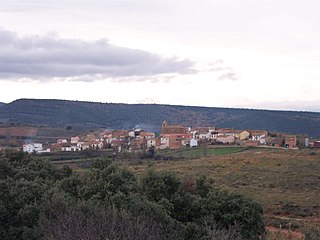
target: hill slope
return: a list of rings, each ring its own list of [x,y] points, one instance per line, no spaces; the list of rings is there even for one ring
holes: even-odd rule
[[[0,107],[6,104],[1,102],[0,103]]]
[[[115,129],[126,129],[136,127],[141,127],[147,130],[158,131],[163,120],[167,120],[170,123],[180,123],[187,126],[207,126],[230,127],[236,129],[264,129],[292,133],[301,133],[316,137],[320,137],[320,113],[305,112],[283,111],[258,110],[198,107],[149,104],[122,104],[85,102],[58,100],[43,100],[21,99],[5,105],[0,108],[0,120],[6,119],[10,122],[25,124],[42,125],[54,127],[76,126],[80,127],[95,128],[99,127]]]

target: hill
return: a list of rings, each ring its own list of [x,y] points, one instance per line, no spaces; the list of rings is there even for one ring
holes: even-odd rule
[[[0,107],[6,104],[1,102],[0,103]]]
[[[228,127],[236,129],[262,129],[298,134],[307,134],[314,137],[320,137],[320,113],[308,112],[282,111],[243,109],[199,107],[151,104],[130,104],[102,103],[58,100],[44,100],[20,99],[8,104],[3,105],[0,109],[0,121],[12,123],[53,127],[64,127],[68,126],[85,128],[90,129],[96,128],[127,129],[135,127],[140,127],[152,131],[159,131],[162,120],[166,120],[170,123],[175,124],[179,123],[188,126],[209,126]]]

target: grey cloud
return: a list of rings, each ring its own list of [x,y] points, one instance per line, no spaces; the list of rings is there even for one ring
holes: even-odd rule
[[[214,72],[218,74],[217,80],[222,81],[235,81],[239,79],[239,77],[238,75],[232,67],[226,66],[223,60],[220,59],[208,64],[207,65],[203,70],[203,71]]]
[[[236,73],[231,70],[231,71],[224,73],[218,77],[218,80],[222,81],[229,80],[234,81],[238,80],[238,77]]]
[[[100,76],[96,78],[128,77],[133,76],[152,76],[162,74],[187,74],[193,72],[193,62],[187,59],[181,60],[175,57],[169,58],[163,57],[159,55],[144,51],[111,45],[107,40],[101,40],[93,42],[87,42],[82,40],[68,39],[63,39],[54,34],[49,34],[45,36],[40,36],[20,37],[14,33],[0,29],[0,78],[7,78],[11,79],[22,78],[40,79],[65,78],[84,76],[88,82],[89,77],[93,76],[92,81],[95,80],[94,76]]]

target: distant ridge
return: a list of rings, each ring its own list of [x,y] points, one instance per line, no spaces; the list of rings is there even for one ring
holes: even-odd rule
[[[320,113],[308,112],[264,110],[221,108],[150,104],[136,104],[102,103],[60,100],[46,100],[20,99],[11,103],[3,105],[0,109],[0,121],[4,120],[15,123],[33,125],[40,125],[54,127],[74,126],[88,128],[130,129],[135,127],[144,128],[145,130],[158,131],[163,120],[167,121],[174,124],[178,123],[188,126],[207,126],[228,127],[236,129],[262,129],[297,134],[307,134],[314,137],[320,137]]]
[[[6,104],[1,102],[0,103],[0,107]]]

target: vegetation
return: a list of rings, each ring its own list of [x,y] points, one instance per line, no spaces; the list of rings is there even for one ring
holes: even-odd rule
[[[213,179],[217,185],[224,189],[252,198],[258,202],[263,206],[265,223],[269,226],[295,231],[299,231],[305,233],[304,229],[308,226],[320,228],[320,203],[319,199],[320,193],[320,160],[319,162],[320,151],[316,149],[293,150],[283,149],[248,148],[233,154],[213,155],[196,159],[177,159],[174,161],[154,161],[142,162],[139,164],[130,164],[129,168],[133,170],[138,176],[142,176],[147,169],[153,169],[157,171],[167,171],[174,172],[181,178],[203,175]]]
[[[287,132],[298,134],[307,134],[314,137],[320,137],[319,129],[320,125],[320,113],[285,111],[274,111],[260,110],[238,109],[218,108],[164,105],[152,104],[122,104],[83,102],[57,100],[34,100],[22,99],[2,106],[0,112],[0,121],[27,124],[49,126],[53,127],[72,126],[72,129],[81,127],[90,129],[94,128],[127,129],[138,127],[150,131],[158,132],[162,121],[166,119],[170,123],[182,124],[188,126],[209,126],[230,127],[236,129],[265,129],[271,131]]]
[[[166,150],[160,151],[156,153],[154,158],[159,160],[162,159],[196,159],[213,155],[222,155],[235,153],[243,151],[246,148],[240,147],[228,147],[210,148],[206,146],[198,148],[184,148],[173,150]]]
[[[0,158],[0,239],[113,239],[213,239],[224,240],[257,239],[264,234],[264,226],[261,206],[255,202],[238,194],[224,191],[214,186],[212,181],[204,176],[180,178],[172,172],[164,172],[146,171],[139,179],[129,170],[116,164],[110,159],[101,159],[93,161],[89,171],[81,174],[72,171],[69,167],[55,168],[47,161],[42,159],[35,159],[21,152],[4,152]]]

